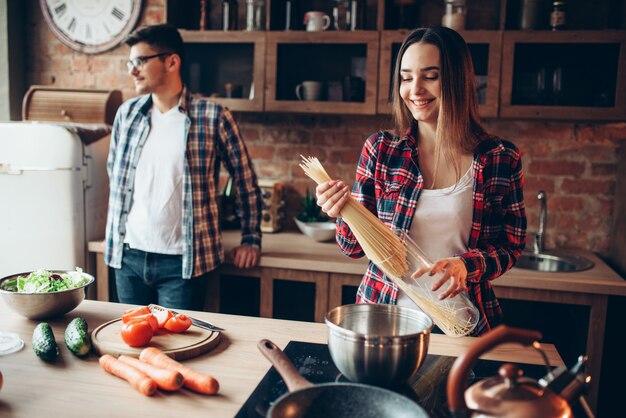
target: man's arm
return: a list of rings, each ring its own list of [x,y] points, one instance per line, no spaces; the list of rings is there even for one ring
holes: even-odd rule
[[[232,179],[237,191],[237,203],[241,213],[241,229],[242,233],[241,246],[234,249],[232,255],[236,266],[246,268],[255,266],[259,262],[262,235],[260,229],[262,205],[261,193],[251,159],[237,125],[228,109],[223,108],[219,116],[218,129],[223,162]]]

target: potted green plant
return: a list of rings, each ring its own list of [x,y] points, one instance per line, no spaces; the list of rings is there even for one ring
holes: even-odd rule
[[[306,194],[303,200],[303,211],[298,214],[294,219],[301,232],[317,241],[328,241],[333,239],[335,235],[335,222],[326,215],[317,204],[314,194],[307,188]]]
[[[309,189],[307,189],[305,196],[303,200],[303,211],[296,218],[302,222],[326,222],[330,219],[326,214],[321,211],[321,207],[317,205],[316,199]]]

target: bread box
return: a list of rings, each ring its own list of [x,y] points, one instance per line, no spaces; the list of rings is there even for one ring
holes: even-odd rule
[[[105,124],[112,125],[118,108],[123,102],[121,90],[103,90],[64,88],[38,85],[34,85],[29,88],[23,100],[22,115],[23,120]]]

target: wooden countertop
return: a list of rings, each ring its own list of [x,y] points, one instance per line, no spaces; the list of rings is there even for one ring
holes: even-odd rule
[[[342,254],[335,242],[319,243],[298,232],[281,232],[272,234],[266,232],[263,236],[261,267],[269,267],[363,275],[368,262],[365,257],[355,260]],[[549,273],[514,268],[492,282],[495,287],[510,287],[543,290],[551,290],[581,293],[626,296],[626,281],[591,251],[569,250],[574,253],[594,261],[594,268],[579,272]],[[225,231],[222,236],[226,253],[240,243],[240,231]]]
[[[37,321],[31,321],[15,314],[1,303],[0,331],[18,333],[25,342],[25,346],[20,352],[0,357],[0,368],[5,382],[0,392],[0,415],[24,418],[41,417],[53,414],[64,417],[173,416],[197,417],[201,416],[222,417],[233,417],[271,366],[256,348],[257,341],[267,337],[283,349],[290,340],[327,343],[326,324],[238,316],[194,311],[192,315],[225,328],[222,340],[211,352],[184,362],[188,366],[213,375],[219,380],[221,388],[218,396],[204,396],[185,390],[174,393],[159,393],[151,398],[142,395],[125,382],[108,374],[99,368],[97,355],[91,353],[85,360],[72,355],[62,343],[65,326],[77,315],[87,319],[90,330],[116,317],[131,305],[85,300],[78,308],[63,317],[49,322],[53,329],[61,354],[56,363],[45,363],[35,356],[31,345],[32,333]],[[487,354],[484,358],[522,363],[543,364],[536,350],[518,345],[505,345]],[[462,352],[474,339],[469,337],[451,338],[441,335],[432,335],[428,353],[455,356]],[[546,345],[545,349],[553,366],[563,364],[553,345]]]
[[[298,232],[282,232],[278,233],[264,233],[260,266],[266,267],[360,275],[364,274],[368,260],[364,257],[360,259],[352,259],[342,254],[335,242],[319,243]],[[588,270],[577,272],[549,273],[514,268],[492,282],[495,287],[508,287],[541,290],[551,290],[577,293],[626,296],[626,281],[591,251],[571,249],[571,253],[580,255],[593,261],[595,266]],[[240,231],[223,231],[223,242],[226,255],[226,263],[230,262],[228,251],[240,244]],[[103,241],[91,241],[89,245],[89,252],[103,253]]]

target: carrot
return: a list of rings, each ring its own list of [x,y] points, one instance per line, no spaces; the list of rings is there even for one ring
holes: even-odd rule
[[[177,371],[183,375],[184,379],[183,385],[188,388],[197,392],[210,395],[218,393],[219,388],[219,382],[213,377],[193,370],[188,367],[183,365],[165,354],[160,350],[154,347],[147,347],[141,351],[139,359],[154,366]]]
[[[102,368],[109,373],[127,381],[132,385],[140,392],[145,395],[150,396],[154,394],[157,388],[157,386],[155,382],[145,374],[134,367],[123,362],[110,355],[106,354],[99,358],[99,363]]]
[[[160,389],[171,391],[179,390],[182,387],[184,379],[182,374],[176,371],[162,368],[154,366],[148,363],[143,362],[134,357],[124,355],[120,355],[118,359],[123,362],[132,366],[144,373],[153,380],[154,380]]]

